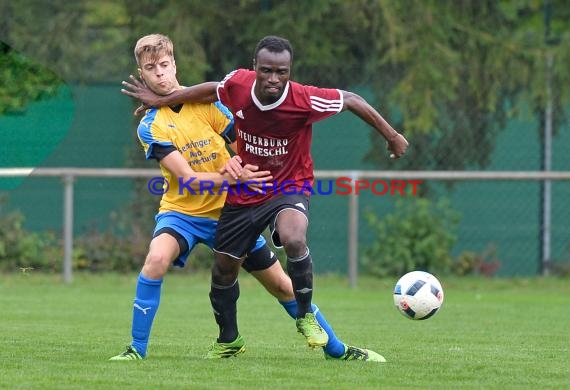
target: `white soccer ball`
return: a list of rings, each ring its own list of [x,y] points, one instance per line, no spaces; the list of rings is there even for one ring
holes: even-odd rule
[[[436,314],[442,305],[444,298],[444,293],[441,285],[437,278],[431,274],[423,271],[412,271],[402,276],[395,285],[393,296],[395,305],[399,312],[409,319],[416,320],[424,320],[429,318]]]

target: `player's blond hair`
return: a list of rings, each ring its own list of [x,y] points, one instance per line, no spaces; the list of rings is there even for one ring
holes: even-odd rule
[[[167,55],[174,59],[174,51],[173,44],[170,38],[164,35],[158,34],[151,34],[142,37],[138,40],[134,50],[134,55],[139,67],[145,58],[152,62],[156,62],[163,56]]]

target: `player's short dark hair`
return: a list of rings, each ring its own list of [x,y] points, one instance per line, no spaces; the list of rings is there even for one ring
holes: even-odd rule
[[[285,51],[285,50],[289,52],[291,57],[291,62],[293,59],[293,51],[292,47],[290,43],[287,39],[280,37],[271,35],[263,38],[259,41],[254,51],[253,61],[256,62],[257,56],[260,50],[266,49],[270,52],[275,53],[279,53]]]

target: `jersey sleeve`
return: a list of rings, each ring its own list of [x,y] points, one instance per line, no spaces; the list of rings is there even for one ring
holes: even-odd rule
[[[226,143],[232,143],[235,139],[234,122],[234,118],[230,110],[219,101],[218,101],[211,105],[211,125],[213,129],[225,139]]]
[[[156,116],[158,112],[158,109],[150,109],[141,120],[137,129],[138,138],[145,152],[146,159],[158,159],[154,152],[155,147],[159,146],[167,148],[172,147],[176,148],[162,127],[155,123]]]
[[[217,92],[218,100],[224,105],[231,111],[233,110],[230,97],[230,93],[234,83],[235,77],[239,78],[239,74],[241,73],[241,69],[236,69],[226,75],[222,81],[218,83]]]
[[[311,124],[329,117],[342,111],[343,105],[343,96],[341,91],[337,89],[332,89],[320,88],[312,86],[304,86],[305,93],[308,98],[308,101],[310,105],[310,114],[307,123]]]

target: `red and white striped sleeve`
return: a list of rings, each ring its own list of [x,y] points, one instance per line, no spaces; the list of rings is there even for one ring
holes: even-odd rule
[[[322,120],[340,112],[343,107],[343,96],[341,91],[337,89],[333,89],[319,88],[311,86],[305,86],[305,91],[308,95],[311,108],[311,112],[309,118],[308,123],[313,123]]]

